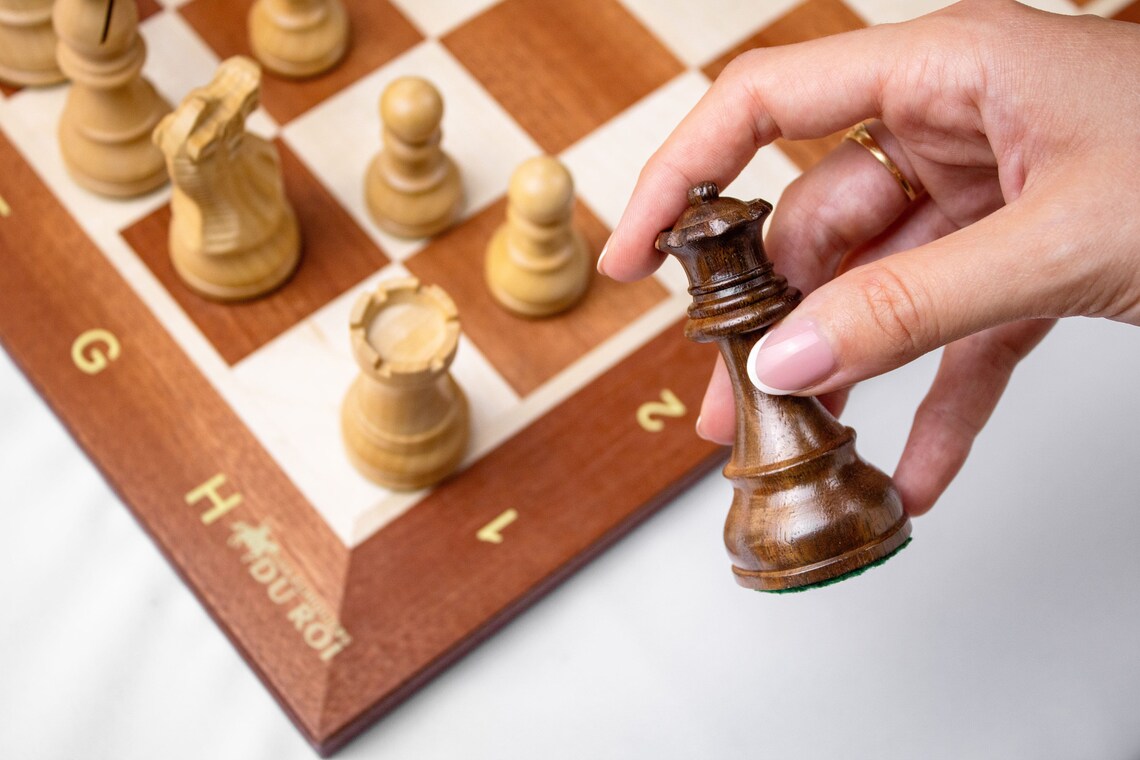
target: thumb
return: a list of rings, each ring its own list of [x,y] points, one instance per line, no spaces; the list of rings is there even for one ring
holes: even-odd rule
[[[754,385],[771,394],[817,395],[840,389],[900,366],[935,348],[998,324],[1031,317],[1062,316],[1074,311],[1073,293],[1082,290],[1072,285],[1081,274],[1072,262],[1089,261],[1074,245],[1066,244],[1057,232],[1064,229],[1063,219],[1044,208],[1026,209],[1007,206],[978,222],[931,243],[852,269],[815,290],[787,317],[758,341],[748,359],[748,373]]]

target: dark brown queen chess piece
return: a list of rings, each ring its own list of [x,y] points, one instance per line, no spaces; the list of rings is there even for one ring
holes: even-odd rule
[[[761,591],[787,591],[835,581],[885,560],[908,541],[911,525],[889,477],[860,458],[854,448],[855,431],[838,423],[814,397],[772,396],[757,389],[747,377],[746,364],[751,348],[770,326],[790,312],[802,296],[774,271],[763,250],[761,226],[773,207],[764,200],[745,202],[720,196],[716,184],[706,182],[689,190],[689,208],[681,214],[674,228],[660,233],[655,247],[678,258],[687,273],[692,299],[684,335],[697,342],[717,342],[728,367],[735,395],[736,440],[724,474],[734,485],[734,496],[725,528],[725,539],[738,584]]]

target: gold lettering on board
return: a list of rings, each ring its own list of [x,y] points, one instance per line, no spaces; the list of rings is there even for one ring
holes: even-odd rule
[[[238,506],[242,503],[242,495],[236,492],[227,497],[222,496],[219,489],[226,483],[225,474],[219,473],[186,494],[185,500],[188,505],[192,505],[204,499],[210,502],[211,507],[201,514],[202,523],[209,525]]]
[[[502,531],[519,517],[518,511],[512,508],[505,511],[477,532],[476,537],[481,541],[494,544],[501,544],[503,541]]]
[[[664,389],[661,393],[661,401],[655,401],[644,403],[638,408],[636,416],[638,424],[645,430],[649,432],[661,432],[664,428],[664,421],[658,418],[663,417],[679,418],[685,416],[687,409],[683,402],[669,389]]]
[[[276,606],[284,609],[284,618],[298,634],[301,641],[323,661],[328,662],[352,642],[352,638],[325,602],[318,598],[298,571],[286,557],[279,539],[274,537],[269,525],[263,521],[256,525],[236,520],[229,525],[231,534],[227,541],[228,546],[242,551],[240,560],[253,580],[265,588],[268,599]]]
[[[95,375],[107,368],[111,362],[119,358],[121,351],[121,345],[115,335],[106,329],[96,328],[85,331],[72,343],[71,358],[79,370],[90,375]]]

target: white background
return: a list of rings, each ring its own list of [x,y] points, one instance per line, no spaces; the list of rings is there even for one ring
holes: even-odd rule
[[[1140,416],[1140,330],[1107,322],[1072,320],[1060,325],[1024,363],[962,473],[932,513],[914,522],[914,543],[883,566],[838,585],[796,595],[763,595],[735,587],[719,539],[730,490],[714,472],[351,744],[343,758],[768,758],[1140,758],[1140,551],[1140,447],[1136,433]],[[316,756],[18,373],[0,361],[0,489],[6,521],[0,542],[0,754],[3,758],[237,758],[279,760]],[[934,356],[856,389],[845,420],[860,430],[860,452],[889,470],[902,448],[913,406],[934,372]]]
[[[1140,392],[1140,330],[1106,322],[1073,319],[1059,326],[1023,364],[963,471],[932,513],[915,521],[913,544],[885,565],[849,582],[802,594],[774,596],[745,591],[734,585],[719,537],[731,490],[714,472],[348,746],[342,758],[911,758],[1140,759]],[[7,358],[0,354],[0,708],[0,758],[226,759],[283,760],[316,756]],[[844,419],[859,431],[859,451],[889,472],[902,449],[913,410],[934,372],[936,356],[857,388]],[[870,21],[889,21],[917,14],[941,3],[849,0]],[[691,63],[707,55],[704,39],[657,27],[664,39],[689,39]],[[588,187],[589,145],[581,145],[565,157]],[[408,2],[422,27],[437,4]],[[598,198],[598,212],[608,219],[621,205]],[[1111,11],[1119,0],[1095,0],[1086,10]],[[1041,0],[1050,9],[1074,11],[1064,0]],[[775,16],[789,5],[782,0],[762,10]]]

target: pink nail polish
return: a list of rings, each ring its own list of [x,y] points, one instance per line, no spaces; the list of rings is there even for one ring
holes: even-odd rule
[[[772,395],[786,395],[809,387],[819,382],[834,370],[836,363],[830,347],[823,339],[813,321],[805,319],[777,327],[764,335],[751,350],[747,366],[749,377],[757,388]]]

